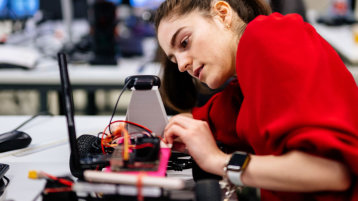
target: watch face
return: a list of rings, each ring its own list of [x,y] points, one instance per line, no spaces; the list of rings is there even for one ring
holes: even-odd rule
[[[247,159],[248,156],[247,153],[239,153],[235,152],[232,156],[227,167],[228,170],[236,171],[240,171],[245,163]]]

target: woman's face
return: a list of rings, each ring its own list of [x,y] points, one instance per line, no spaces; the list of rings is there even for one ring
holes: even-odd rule
[[[181,72],[187,71],[192,76],[207,84],[210,88],[214,89],[220,87],[226,80],[235,75],[235,60],[238,40],[234,33],[230,30],[218,16],[210,17],[204,17],[199,11],[192,11],[191,13],[181,16],[176,15],[172,17],[162,19],[158,28],[158,37],[159,43],[165,53],[171,61],[178,64],[178,67]]]

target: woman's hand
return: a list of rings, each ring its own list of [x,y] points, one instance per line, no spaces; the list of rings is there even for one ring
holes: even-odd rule
[[[223,175],[223,169],[226,163],[230,156],[222,152],[217,146],[207,122],[199,120],[196,120],[189,116],[185,115],[176,115],[170,119],[170,121],[166,127],[164,133],[164,140],[166,143],[173,144],[177,143],[178,141],[183,143],[190,154],[201,168],[206,171],[214,174]]]

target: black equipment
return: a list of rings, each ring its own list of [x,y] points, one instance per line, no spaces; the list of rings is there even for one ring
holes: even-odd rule
[[[50,0],[52,1],[46,0],[40,0],[39,4],[40,2],[39,8],[42,12],[44,20],[59,20],[63,18],[62,14],[61,5],[61,0]],[[73,15],[75,19],[87,19],[88,17],[88,9],[87,0],[74,0],[70,2],[72,2],[73,10]]]
[[[89,62],[92,64],[97,65],[101,64],[106,65],[117,65],[116,56],[116,49],[115,45],[116,43],[115,38],[116,16],[116,6],[112,2],[102,1],[96,1],[90,6],[89,13],[89,20],[91,28],[92,50],[94,54],[94,58]]]
[[[67,67],[66,55],[59,52],[58,57],[61,79],[62,96],[64,105],[67,122],[71,153],[70,160],[70,169],[72,174],[80,179],[83,179],[83,171],[89,169],[100,169],[109,165],[108,163],[110,154],[105,155],[102,152],[99,138],[92,135],[82,135],[76,140],[76,134],[74,118],[74,107],[72,93]],[[221,191],[217,180],[204,180],[199,182],[195,186],[195,193],[193,190],[193,185],[188,185],[188,187],[180,191],[174,191],[162,189],[159,197],[153,198],[148,198],[148,200],[164,200],[171,201],[176,200],[189,201],[198,200],[217,201],[221,200]],[[160,86],[159,78],[148,76],[149,77],[136,76],[127,79],[127,82],[135,81],[132,83],[134,87],[139,86],[139,88],[148,88],[148,85]],[[136,200],[137,196],[128,196],[116,191],[116,194],[105,194],[100,198],[94,198],[89,195],[83,200],[100,201],[123,200]],[[169,166],[175,166],[171,169],[189,168],[191,164],[176,159],[184,155],[176,155],[172,161],[176,161]],[[138,160],[155,160],[156,154],[149,154],[149,159],[147,153],[143,152],[138,153]],[[66,192],[62,195],[64,199],[77,201],[79,197],[78,197],[72,192]],[[159,138],[139,138],[139,144],[153,143],[159,145],[159,141],[155,142],[150,141]],[[154,149],[150,151],[158,152],[159,147],[154,147]],[[122,185],[112,184],[112,187],[118,188]],[[46,185],[53,185],[50,180]],[[111,153],[112,150],[106,150],[106,152]],[[51,198],[46,195],[44,199]]]
[[[130,76],[125,79],[125,84],[126,84],[128,89],[130,89],[133,87],[137,90],[148,90],[152,89],[153,86],[158,86],[159,89],[160,85],[160,81],[159,77],[150,75],[137,75],[133,76]]]
[[[47,112],[41,112],[33,116],[21,124],[11,131],[0,134],[0,152],[3,152],[15,150],[27,147],[31,143],[32,139],[30,135],[24,132],[19,130],[22,127],[37,117],[41,115],[53,115]]]
[[[7,132],[0,135],[0,152],[3,152],[10,151],[27,147],[30,143],[31,143],[32,139],[28,134],[22,131],[14,130],[13,131]]]
[[[10,180],[5,176],[5,173],[9,170],[9,166],[8,164],[0,163],[0,200],[5,191],[7,186],[8,186]]]
[[[76,141],[76,134],[74,118],[74,106],[72,94],[72,90],[68,73],[66,55],[62,53],[58,53],[58,61],[60,70],[61,80],[62,97],[67,121],[68,131],[70,146],[71,153],[70,158],[70,168],[72,175],[81,179],[83,178],[83,171],[86,169],[94,169],[104,167],[108,165],[108,161],[104,155],[100,151],[100,145],[96,143],[100,140],[95,136],[84,135],[80,137]],[[88,146],[89,143],[92,146]]]

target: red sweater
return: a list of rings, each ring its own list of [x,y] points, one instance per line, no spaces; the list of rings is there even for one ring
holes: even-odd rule
[[[266,201],[297,200],[320,200],[325,201],[342,200],[358,200],[358,187],[357,183],[358,167],[358,88],[352,76],[334,50],[315,30],[312,26],[304,22],[299,15],[293,14],[284,16],[275,13],[269,16],[260,16],[249,23],[238,45],[236,69],[238,81],[233,82],[221,92],[212,97],[204,107],[192,109],[194,118],[208,121],[214,136],[217,140],[241,150],[246,151],[259,155],[281,155],[292,150],[299,150],[315,155],[340,161],[347,165],[352,173],[352,187],[346,192],[329,192],[299,193],[271,191],[262,189],[261,199]]]

